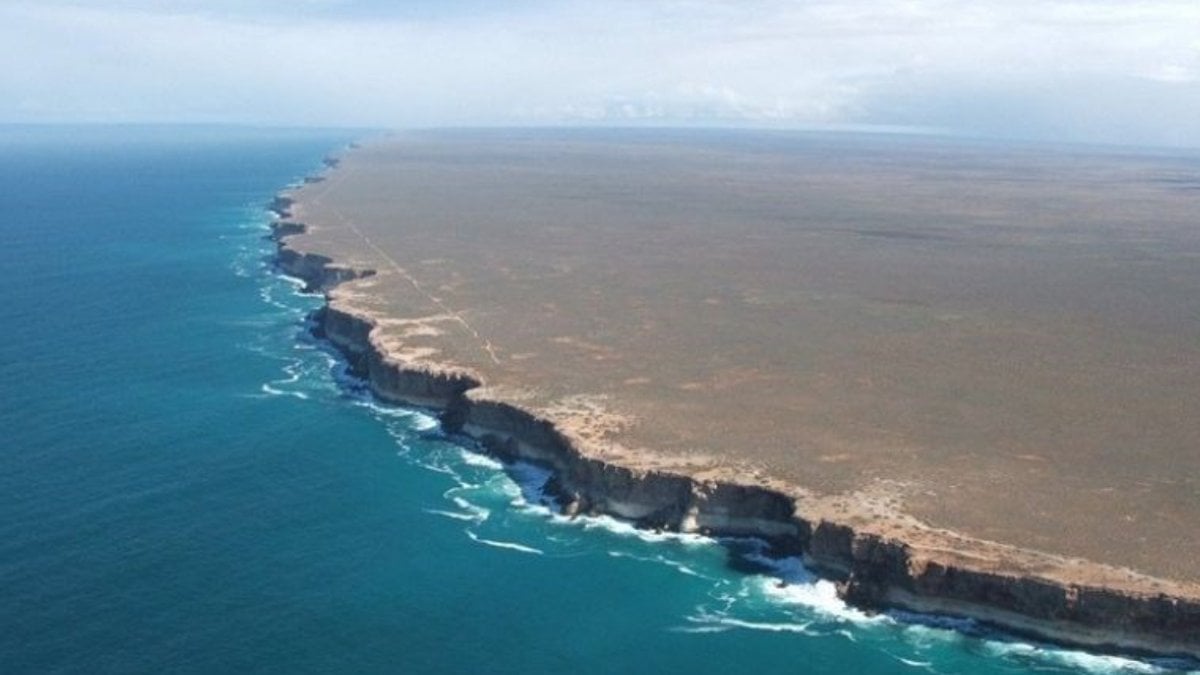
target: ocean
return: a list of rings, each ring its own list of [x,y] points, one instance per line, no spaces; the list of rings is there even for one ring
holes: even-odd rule
[[[1006,638],[971,624],[932,617],[870,616],[843,606],[829,583],[813,578],[794,560],[768,561],[757,543],[640,532],[613,519],[562,519],[541,503],[538,489],[546,474],[534,466],[505,466],[444,435],[428,412],[377,405],[325,345],[311,336],[307,316],[322,303],[273,270],[266,205],[276,191],[319,169],[322,157],[356,138],[351,132],[191,127],[0,127],[0,266],[10,285],[4,301],[7,334],[0,344],[0,665],[2,673],[261,672],[451,673],[623,672],[986,673],[1160,672],[1177,664],[1092,655]]]

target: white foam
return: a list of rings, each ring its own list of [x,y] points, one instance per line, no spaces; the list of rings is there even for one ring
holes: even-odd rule
[[[291,396],[308,401],[309,397],[305,392],[279,390],[266,383],[263,383],[260,388],[263,393],[275,396]]]
[[[719,625],[707,625],[703,626],[679,626],[668,629],[673,632],[696,634],[721,633],[733,630],[733,626]]]
[[[285,273],[279,272],[276,276],[293,287],[296,291],[300,291],[308,285],[304,280],[294,276],[289,275]]]
[[[776,622],[754,621],[736,618],[720,614],[713,614],[702,611],[696,615],[687,617],[687,621],[707,627],[714,626],[771,632],[781,632],[794,633],[814,636],[820,634],[811,632],[809,628],[813,622]]]
[[[443,497],[447,498],[463,489],[474,489],[480,485],[466,481],[456,468],[457,456],[448,459],[440,447],[432,451],[427,450],[411,456],[409,461],[416,466],[437,473],[450,476],[457,486],[450,488],[443,493]],[[403,429],[397,430],[389,428],[389,433],[401,445],[401,439],[405,437]]]
[[[278,300],[274,296],[273,288],[269,286],[262,286],[259,290],[260,299],[265,303],[286,312],[291,316],[301,316],[306,313],[304,309],[292,306]]]
[[[300,392],[286,392],[278,389],[271,385],[285,385],[294,384],[300,380],[302,375],[301,368],[303,362],[294,360],[282,369],[287,375],[287,377],[273,380],[263,386],[271,389],[271,393],[295,395],[304,398],[309,398]]]
[[[437,418],[431,415],[417,411],[410,411],[411,415],[410,419],[415,430],[420,431],[428,431],[437,428],[440,424]]]
[[[498,548],[539,555],[544,555],[544,551],[521,544],[488,539],[480,537],[470,530],[465,530],[466,533],[470,539],[479,543]]]
[[[307,282],[300,278],[281,272],[277,272],[276,277],[284,281],[292,287],[292,293],[294,296],[308,298],[319,298],[324,296],[319,292],[308,292],[304,290],[307,286]]]
[[[1057,667],[1063,667],[1102,675],[1134,673],[1150,674],[1180,672],[1200,672],[1186,669],[1192,664],[1157,665],[1158,663],[1169,664],[1170,660],[1143,661],[1119,656],[1099,654],[1042,644],[1024,642],[1008,639],[983,637],[982,642],[986,651],[993,656],[1026,662],[1037,662]],[[964,636],[979,635],[979,623],[972,619],[892,610],[888,614],[888,619],[905,626],[905,639],[918,645],[928,645],[930,641],[945,642],[960,641]]]
[[[670,567],[686,575],[708,580],[711,581],[718,581],[716,578],[705,575],[678,561],[672,560],[660,555],[652,557],[645,557],[618,551],[610,551],[608,553],[609,557],[629,559],[644,562],[660,564]]]
[[[470,513],[473,520],[477,522],[484,522],[490,515],[490,510],[472,503],[461,497],[454,496],[450,498],[459,508]]]
[[[288,378],[281,382],[294,382],[300,379],[301,375],[301,371],[304,364],[303,361],[295,360],[284,366],[282,370],[288,374]]]
[[[410,430],[415,431],[427,431],[438,427],[439,423],[436,417],[414,409],[382,404],[373,399],[369,394],[365,392],[355,398],[353,404],[366,408],[378,416],[394,419],[401,419],[406,421]],[[356,378],[351,379],[361,389],[362,383]]]
[[[496,470],[502,470],[504,467],[502,463],[484,454],[473,452],[465,448],[461,448],[460,454],[464,463],[468,465]]]
[[[1081,670],[1102,675],[1132,673],[1145,673],[1149,674],[1166,673],[1166,669],[1144,662],[1117,656],[1094,654],[1080,651],[1054,648],[1019,642],[987,641],[986,650],[998,657],[1016,658],[1022,660],[1035,660]]]
[[[579,516],[573,518],[562,517],[555,520],[570,524],[581,522],[585,530],[601,529],[619,536],[636,538],[649,543],[671,541],[690,546],[704,546],[716,544],[716,540],[699,534],[662,531],[661,532],[642,529],[630,523],[605,515]]]
[[[451,468],[433,462],[427,459],[423,461],[419,460],[413,461],[417,466],[433,472],[448,475],[453,477],[459,479],[458,474]],[[448,498],[453,492],[464,486],[460,484],[459,486],[446,491],[443,496]]]
[[[766,544],[761,544],[759,552],[744,554],[744,558],[764,566],[770,570],[769,575],[756,577],[752,582],[760,593],[771,601],[784,604],[805,606],[822,614],[840,620],[863,624],[887,621],[886,617],[879,615],[871,615],[847,605],[837,594],[837,587],[833,582],[818,577],[805,567],[801,558],[797,557],[772,558],[761,553]]]
[[[787,583],[771,578],[760,578],[757,581],[760,591],[767,597],[777,602],[805,606],[823,614],[841,620],[852,621],[856,623],[873,623],[884,619],[880,616],[872,616],[849,606],[837,595],[837,589],[833,582],[822,579],[809,583]]]
[[[478,514],[470,513],[464,513],[448,511],[436,509],[422,509],[426,513],[436,515],[456,520],[478,522],[482,520]]]
[[[1027,663],[1034,662],[1057,668],[1063,667],[1099,675],[1122,674],[1153,674],[1184,671],[1191,664],[1176,664],[1162,667],[1156,663],[1169,663],[1169,660],[1150,662],[1118,656],[1099,654],[1042,644],[1024,642],[1008,639],[983,637],[981,641],[985,650],[992,656]],[[888,612],[889,619],[905,626],[904,637],[910,642],[920,646],[928,646],[931,641],[954,642],[979,632],[979,624],[971,619],[897,611]]]

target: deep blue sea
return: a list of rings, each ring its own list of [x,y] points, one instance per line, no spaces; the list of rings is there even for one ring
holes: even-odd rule
[[[306,315],[321,303],[272,271],[265,205],[277,190],[319,168],[321,158],[354,138],[351,133],[204,128],[0,127],[0,265],[5,283],[0,370],[0,673],[285,672],[420,673],[984,673],[1157,672],[1157,665],[1036,646],[859,613],[841,606],[828,583],[814,580],[793,561],[775,562],[771,573],[753,573],[756,544],[641,533],[612,520],[563,520],[536,503],[539,470],[501,465],[443,437],[429,414],[374,405],[307,330]]]

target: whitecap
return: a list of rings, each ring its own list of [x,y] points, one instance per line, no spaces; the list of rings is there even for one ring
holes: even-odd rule
[[[419,431],[427,431],[435,429],[439,427],[440,423],[435,416],[417,411],[411,411],[410,417],[414,430]]]
[[[461,509],[470,513],[473,520],[480,522],[486,521],[490,514],[490,510],[472,503],[460,497],[455,496],[450,499]]]
[[[470,539],[479,543],[498,548],[539,555],[544,555],[544,551],[532,547],[517,543],[494,540],[480,537],[470,530],[465,530],[466,533]]]
[[[307,283],[303,280],[297,277],[286,274],[287,273],[277,272],[276,277],[290,285],[297,290],[301,290],[307,286]]]
[[[503,464],[497,460],[481,453],[473,452],[465,448],[460,448],[460,454],[464,463],[468,465],[496,470],[500,470],[504,468]]]
[[[759,591],[768,598],[776,602],[804,606],[823,614],[837,619],[861,624],[874,623],[887,620],[882,615],[871,615],[849,606],[838,596],[835,584],[829,580],[821,579],[805,583],[790,583],[773,578],[761,578],[757,579]]]
[[[285,366],[281,369],[290,376],[284,381],[289,382],[295,382],[300,378],[302,369],[304,362],[300,360],[295,360]]]
[[[733,626],[719,625],[707,625],[705,626],[678,626],[667,629],[673,632],[695,634],[722,633],[733,629]]]
[[[287,310],[291,310],[294,309],[278,301],[274,298],[270,287],[266,286],[260,288],[259,295],[263,302],[280,309]]]
[[[325,296],[320,292],[312,292],[303,290],[308,286],[307,282],[302,279],[278,271],[275,276],[292,287],[292,294],[297,297],[310,298],[321,298]]]
[[[436,515],[456,520],[480,522],[481,520],[478,514],[457,512],[435,509],[422,509],[426,513]]]
[[[357,392],[351,394],[354,404],[367,409],[378,416],[393,419],[401,419],[407,422],[409,430],[420,432],[437,428],[439,423],[436,417],[427,413],[415,409],[378,403],[365,389],[365,385],[360,378],[349,377],[345,378],[352,384]]]
[[[260,388],[263,393],[275,396],[291,396],[308,401],[309,397],[305,392],[279,390],[267,383],[263,383]]]
[[[611,557],[629,559],[644,562],[664,565],[672,568],[686,575],[704,579],[711,581],[717,581],[717,579],[703,574],[695,570],[681,562],[670,559],[660,555],[652,557],[644,557],[620,551],[614,551],[610,550],[607,554]]]
[[[1074,650],[1056,648],[1021,642],[987,641],[986,650],[994,656],[1011,658],[1021,661],[1034,660],[1103,675],[1132,673],[1153,674],[1169,672],[1164,668],[1145,662],[1119,656],[1096,654]]]
[[[418,460],[414,460],[414,464],[424,469],[437,473],[448,475],[459,481],[459,486],[446,491],[443,496],[448,497],[453,492],[462,487],[469,487],[462,484],[459,475],[452,468],[436,463],[430,457]]]
[[[649,543],[671,541],[690,546],[704,546],[716,544],[716,539],[693,533],[683,533],[664,531],[653,531],[639,528],[631,523],[605,515],[579,516],[572,518],[565,518],[555,519],[565,523],[581,522],[585,530],[600,529],[619,536],[636,538]]]
[[[701,611],[698,615],[686,617],[688,621],[698,624],[709,626],[720,626],[728,628],[737,628],[757,631],[794,633],[815,636],[809,629],[813,622],[776,622],[756,621],[741,619],[719,614],[714,614]]]

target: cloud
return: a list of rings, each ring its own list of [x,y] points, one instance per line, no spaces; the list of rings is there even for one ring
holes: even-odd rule
[[[77,1],[8,2],[0,13],[0,120],[196,121],[381,126],[488,124],[740,124],[783,126],[879,124],[945,128],[971,134],[1116,142],[1200,144],[1200,38],[1200,5],[1191,0],[1047,2],[1043,0],[836,0],[633,0],[495,3],[476,0],[395,3],[342,0],[272,0],[158,3],[145,0]]]

